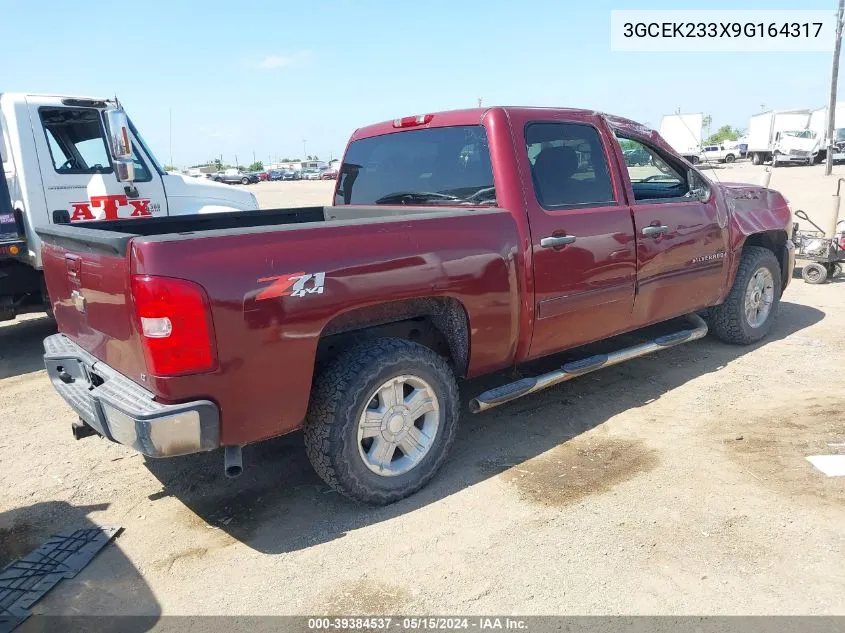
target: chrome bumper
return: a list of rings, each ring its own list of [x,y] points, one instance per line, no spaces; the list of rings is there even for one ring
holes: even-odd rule
[[[145,455],[152,457],[164,457],[181,455],[215,449],[219,446],[219,410],[214,402],[203,400],[173,405],[166,405],[156,402],[153,394],[89,354],[63,334],[48,336],[44,341],[44,363],[53,386],[85,423],[109,440],[128,446]]]

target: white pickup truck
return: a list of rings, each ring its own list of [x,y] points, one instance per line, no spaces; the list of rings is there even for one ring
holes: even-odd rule
[[[726,146],[724,143],[718,145],[708,145],[703,147],[700,156],[700,161],[705,163],[720,162],[731,163],[741,156],[739,147]]]
[[[49,309],[42,273],[40,240],[35,231],[36,226],[83,221],[256,210],[259,206],[253,193],[213,182],[165,172],[116,100],[49,95],[2,93],[0,97],[0,156],[11,201],[11,212],[0,212],[0,321],[12,319],[19,313]]]

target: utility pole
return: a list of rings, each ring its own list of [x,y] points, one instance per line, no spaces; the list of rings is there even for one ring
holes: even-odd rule
[[[481,108],[482,106],[482,99],[480,96],[477,100],[478,106],[478,108]]]
[[[303,161],[307,160],[306,157],[307,156],[306,149],[306,144],[307,140],[303,138],[302,140],[303,146],[303,152],[302,159]]]
[[[172,141],[172,108],[169,108],[169,144],[170,166],[173,166]]]
[[[845,15],[845,0],[839,0],[838,6],[834,52],[832,67],[830,96],[828,105],[827,140],[825,175],[831,175],[833,162],[833,139],[835,126],[835,122],[838,76],[839,72],[839,64],[843,27],[843,18]]]

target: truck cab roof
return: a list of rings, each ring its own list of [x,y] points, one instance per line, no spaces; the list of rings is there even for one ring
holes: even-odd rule
[[[396,132],[415,127],[442,127],[462,125],[479,125],[489,111],[496,109],[502,110],[507,113],[531,111],[540,114],[554,114],[569,113],[577,117],[601,115],[603,114],[593,110],[573,108],[524,106],[490,106],[488,107],[452,110],[420,114],[402,117],[369,125],[358,129],[352,136],[352,140]],[[424,117],[429,119],[429,123],[419,124],[408,123],[403,125],[398,123],[412,120],[417,117]]]

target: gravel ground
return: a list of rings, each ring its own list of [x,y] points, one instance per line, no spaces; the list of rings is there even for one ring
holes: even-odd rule
[[[443,471],[421,493],[384,509],[358,506],[329,491],[309,467],[299,433],[245,449],[245,474],[238,480],[224,479],[220,452],[163,461],[147,461],[127,449],[96,438],[75,442],[69,432],[74,416],[49,383],[41,364],[41,339],[52,332],[49,322],[36,316],[0,325],[0,407],[5,412],[0,450],[0,565],[24,554],[62,528],[95,524],[124,526],[124,533],[73,580],[65,580],[34,608],[39,613],[232,614],[392,613],[487,614],[792,614],[845,613],[845,505],[845,478],[827,478],[812,468],[804,456],[845,451],[845,387],[839,377],[845,343],[845,283],[809,286],[797,278],[786,292],[772,335],[761,344],[740,349],[709,338],[587,376],[477,416],[464,411],[456,445]],[[815,168],[779,168],[771,182],[802,209],[829,201],[831,182]],[[255,184],[263,207],[327,203],[332,183],[303,182]],[[719,170],[720,179],[756,181],[760,169],[743,164]],[[507,377],[498,375],[461,386],[464,400]]]

